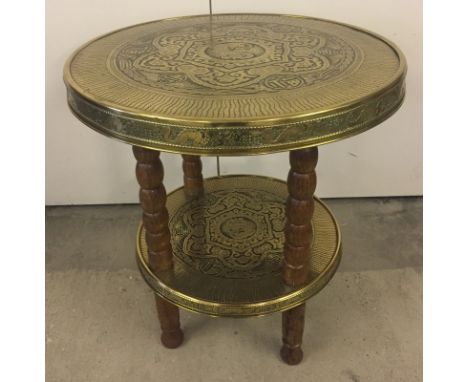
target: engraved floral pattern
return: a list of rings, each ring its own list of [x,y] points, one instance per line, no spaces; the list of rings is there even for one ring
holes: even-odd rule
[[[205,95],[216,90],[216,94],[251,94],[261,92],[273,92],[326,83],[335,80],[348,71],[355,62],[359,52],[343,39],[304,27],[270,23],[246,22],[244,23],[228,23],[200,24],[147,35],[119,47],[114,57],[118,75],[145,85],[151,88]]]
[[[174,252],[183,261],[198,271],[217,277],[240,278],[253,278],[280,271],[284,238],[283,228],[285,223],[284,210],[284,200],[277,196],[266,191],[237,189],[212,192],[206,197],[193,199],[180,208],[171,220],[170,226],[173,237]]]

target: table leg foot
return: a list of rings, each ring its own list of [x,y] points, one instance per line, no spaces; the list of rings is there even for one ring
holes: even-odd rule
[[[184,339],[184,335],[180,327],[179,308],[174,305],[166,300],[156,295],[155,297],[157,310],[162,332],[161,337],[161,341],[164,346],[171,349],[179,347],[182,343]]]
[[[290,365],[297,365],[303,360],[303,352],[301,347],[302,343],[302,337],[304,328],[305,308],[305,304],[303,304],[282,313],[283,344],[280,354],[284,362]]]
[[[293,349],[288,348],[285,346],[283,346],[280,353],[282,360],[286,363],[290,365],[296,365],[300,363],[302,361],[303,357],[303,352],[301,348]]]

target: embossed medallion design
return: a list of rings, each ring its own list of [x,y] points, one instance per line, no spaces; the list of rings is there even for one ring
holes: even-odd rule
[[[198,271],[215,277],[232,278],[253,278],[273,273],[279,273],[281,265],[284,237],[283,231],[285,222],[284,209],[284,199],[266,191],[246,189],[214,191],[207,197],[194,199],[188,202],[179,209],[170,221],[170,226],[173,237],[174,252],[181,260]]]
[[[210,93],[247,94],[295,89],[316,84],[324,84],[335,81],[352,68],[360,53],[358,49],[339,37],[305,27],[264,22],[245,22],[243,23],[214,23],[211,28],[206,23],[172,29],[143,36],[120,47],[109,57],[109,62],[114,69],[114,74],[124,79],[130,79],[154,89],[205,95]]]

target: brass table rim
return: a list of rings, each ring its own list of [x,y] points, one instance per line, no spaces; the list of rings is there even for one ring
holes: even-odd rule
[[[272,304],[272,300],[261,301],[253,303],[231,304],[222,304],[214,301],[202,300],[185,294],[173,289],[162,281],[158,277],[149,267],[146,260],[143,256],[143,251],[140,244],[141,231],[144,228],[142,223],[139,224],[136,237],[136,256],[138,266],[143,277],[149,286],[159,295],[180,307],[190,311],[216,316],[242,317],[257,316],[288,310],[303,303],[310,298],[322,290],[332,278],[338,267],[341,259],[342,251],[341,231],[334,215],[327,205],[314,195],[314,199],[323,206],[326,211],[333,222],[336,232],[336,249],[325,269],[312,280],[297,289],[291,288],[291,292],[280,297],[274,299],[275,303],[281,303],[279,308],[275,308],[265,309],[264,313],[258,314],[246,313],[245,308],[247,307],[252,310],[259,307],[267,307]],[[272,177],[252,175],[238,175],[217,176],[206,178],[206,181],[215,179],[245,177],[260,178],[286,184],[282,180]],[[190,301],[201,306],[205,309],[196,310],[174,301],[174,296],[185,301]],[[228,305],[232,310],[240,312],[236,314],[232,313],[228,314],[222,312],[222,308]],[[168,194],[168,198],[174,193],[181,190],[185,187],[181,186]],[[208,306],[210,308],[210,312],[205,311]],[[236,310],[236,307],[243,308]]]
[[[117,33],[151,24],[163,25],[175,21],[207,17],[206,14],[192,15],[154,20],[117,29],[97,37],[79,47],[68,59],[64,67],[63,77],[68,93],[68,103],[74,115],[84,123],[96,131],[124,142],[142,147],[180,154],[230,156],[265,154],[316,146],[329,143],[358,134],[371,128],[384,121],[396,112],[403,102],[405,91],[404,81],[407,69],[406,59],[401,51],[393,42],[378,34],[360,27],[332,20],[307,16],[269,13],[219,13],[215,17],[274,17],[315,21],[346,28],[381,43],[395,59],[395,68],[378,87],[355,95],[334,105],[321,105],[309,110],[305,109],[295,112],[291,110],[279,114],[242,116],[236,117],[230,114],[226,116],[191,116],[187,114],[174,116],[160,110],[149,111],[122,105],[94,94],[89,86],[80,85],[73,77],[72,63],[81,51],[100,40]],[[243,133],[250,138],[240,142],[239,138],[225,138]],[[186,100],[198,100],[200,96],[194,94],[183,94]],[[235,100],[248,100],[251,94],[237,94]],[[202,95],[203,99],[216,99],[216,91],[211,95]],[[169,131],[177,138],[167,137]],[[298,130],[302,132],[299,136],[294,137]],[[130,126],[122,130],[121,125]],[[216,144],[220,139],[224,144]],[[335,128],[336,124],[344,127]],[[200,138],[191,138],[196,135]]]
[[[345,134],[341,133],[331,134],[319,139],[312,140],[312,142],[283,144],[277,146],[245,147],[240,148],[238,147],[228,149],[224,148],[209,147],[209,148],[187,146],[158,142],[157,144],[143,143],[141,140],[130,137],[123,138],[120,134],[117,134],[110,130],[105,130],[100,126],[96,125],[93,121],[78,113],[69,105],[70,110],[74,116],[91,129],[108,137],[124,143],[144,148],[175,154],[197,155],[210,156],[250,156],[271,154],[314,147],[338,141],[344,139],[349,138],[364,132],[378,125],[396,113],[403,103],[405,96],[404,94],[397,104],[385,114],[378,118],[370,122],[363,124],[358,128],[348,130]],[[244,129],[252,130],[248,126],[240,126],[235,129]],[[211,129],[216,130],[215,126],[202,128],[206,130]],[[302,121],[297,121],[296,124],[305,123]],[[275,126],[267,126],[269,128]],[[338,114],[333,113],[334,116]]]

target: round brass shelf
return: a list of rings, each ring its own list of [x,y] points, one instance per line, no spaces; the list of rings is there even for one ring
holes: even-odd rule
[[[336,220],[323,202],[317,199],[312,221],[313,235],[309,282],[299,288],[288,287],[283,282],[280,273],[283,255],[285,215],[284,211],[287,189],[285,182],[267,177],[237,175],[205,179],[205,194],[201,197],[187,197],[182,187],[168,195],[167,204],[174,257],[174,268],[169,271],[152,272],[149,267],[144,227],[140,225],[137,235],[137,261],[144,279],[155,292],[180,307],[193,311],[210,315],[239,317],[260,315],[287,310],[300,304],[320,291],[332,277],[338,266],[341,256],[341,236]]]
[[[406,63],[403,55],[396,46],[384,38],[356,27],[330,21],[306,17],[269,14],[219,14],[212,17],[202,15],[154,21],[121,29],[100,37],[79,48],[70,58],[64,67],[64,78],[68,91],[68,103],[75,115],[93,129],[131,144],[171,152],[199,155],[241,155],[269,153],[319,145],[357,134],[378,124],[393,114],[404,99]]]

